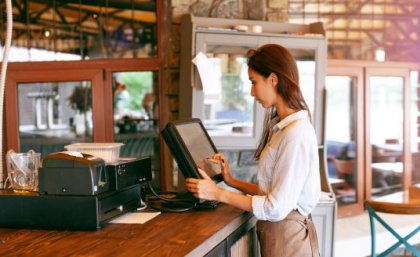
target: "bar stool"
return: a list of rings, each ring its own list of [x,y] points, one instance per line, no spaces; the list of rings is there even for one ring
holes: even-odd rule
[[[377,257],[387,256],[401,245],[405,245],[406,249],[417,257],[420,257],[420,250],[411,245],[408,240],[420,231],[420,225],[410,233],[404,237],[401,236],[378,215],[377,212],[385,213],[400,214],[402,215],[407,214],[420,214],[420,197],[415,197],[413,193],[410,195],[408,191],[406,192],[399,192],[374,200],[368,200],[364,203],[369,215],[371,230],[371,257]],[[398,241],[382,253],[377,255],[376,251],[375,219],[386,228]]]

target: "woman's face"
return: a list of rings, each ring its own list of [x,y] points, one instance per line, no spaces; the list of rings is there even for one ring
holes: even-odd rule
[[[257,102],[259,102],[264,108],[268,108],[274,105],[276,98],[277,94],[276,89],[276,82],[273,74],[266,78],[260,74],[254,71],[253,69],[249,68],[248,71],[249,78],[252,86],[251,89],[251,96],[253,96]]]

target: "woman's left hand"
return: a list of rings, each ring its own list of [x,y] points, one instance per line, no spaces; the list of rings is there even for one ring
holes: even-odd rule
[[[188,191],[192,192],[195,197],[201,199],[210,200],[214,200],[218,201],[219,197],[222,192],[222,189],[215,184],[210,178],[202,169],[198,168],[198,170],[203,178],[204,179],[187,178],[186,181],[186,186],[188,190]]]

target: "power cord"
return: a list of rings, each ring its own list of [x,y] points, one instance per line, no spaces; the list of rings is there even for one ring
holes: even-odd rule
[[[177,198],[178,192],[161,192],[157,193],[154,189],[152,184],[149,180],[147,183],[148,188],[152,194],[152,196],[144,194],[144,201],[147,205],[147,206],[151,208],[159,211],[170,212],[183,212],[194,209],[198,205],[199,201],[194,198]],[[172,198],[165,197],[162,195],[173,195]],[[145,191],[144,187],[142,191]]]

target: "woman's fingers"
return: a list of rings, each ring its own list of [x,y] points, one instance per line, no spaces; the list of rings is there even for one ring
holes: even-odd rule
[[[209,158],[207,160],[214,163],[219,164],[223,163],[225,161],[223,159]]]
[[[222,163],[220,162],[224,163],[225,161],[225,159],[224,154],[221,153],[217,153],[215,154],[210,158],[208,159],[212,159],[218,161],[218,163]]]
[[[217,186],[203,170],[199,169],[200,175],[202,172],[202,175],[204,179],[200,179],[190,178],[186,179],[186,184],[188,191],[192,192],[195,197],[198,198],[210,200],[216,199],[217,195]]]
[[[212,158],[217,159],[224,159],[224,154],[222,153],[217,153],[215,154],[214,154]]]
[[[186,184],[187,190],[191,192],[195,198],[200,198],[200,194],[199,185],[199,180],[195,179],[187,179],[186,182],[187,182]]]
[[[198,180],[193,178],[187,178],[186,181],[186,186],[188,190],[188,191],[192,192],[196,192],[198,188]]]
[[[210,158],[206,160],[210,160],[208,161],[212,162],[221,166],[222,169],[225,168],[226,163],[227,164],[225,160],[224,159]]]
[[[214,157],[207,159],[212,162],[220,165],[221,172],[223,176],[225,182],[229,184],[232,180],[232,175],[230,169],[229,163],[224,159],[224,155],[220,153],[218,153],[213,156]]]
[[[211,179],[205,171],[200,168],[197,168],[199,172],[202,177],[202,178],[211,180]]]
[[[192,178],[187,178],[186,180],[187,184],[196,184],[198,181],[198,179]]]

